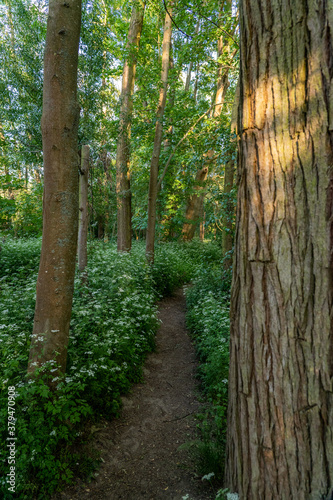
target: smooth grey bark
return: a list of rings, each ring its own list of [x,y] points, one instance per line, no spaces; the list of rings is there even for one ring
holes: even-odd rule
[[[60,374],[65,372],[74,283],[78,229],[78,135],[79,107],[77,101],[77,76],[78,52],[81,18],[81,0],[50,0],[47,27],[46,44],[44,60],[44,75],[42,129],[44,168],[43,232],[41,256],[37,284],[37,293],[33,332],[29,356],[28,373],[33,374],[37,367],[53,360],[60,366]]]

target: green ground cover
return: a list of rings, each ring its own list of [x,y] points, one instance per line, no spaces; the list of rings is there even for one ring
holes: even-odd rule
[[[1,370],[0,387],[0,439],[4,444],[8,436],[8,388],[15,386],[15,431],[19,452],[16,456],[16,499],[44,498],[79,474],[87,474],[93,470],[94,460],[77,452],[77,442],[87,440],[86,429],[99,419],[116,415],[120,408],[120,395],[128,391],[132,383],[141,380],[141,367],[146,354],[154,348],[154,336],[157,327],[156,300],[195,277],[195,287],[191,290],[193,301],[202,304],[193,295],[198,288],[201,274],[211,266],[219,268],[220,248],[216,243],[202,244],[198,242],[187,244],[168,243],[159,245],[156,250],[155,264],[151,270],[145,263],[144,247],[142,243],[135,244],[130,255],[117,253],[115,244],[91,242],[89,246],[88,284],[82,287],[78,274],[76,278],[66,378],[58,381],[56,390],[51,393],[46,382],[55,370],[52,362],[45,366],[41,378],[37,381],[26,380],[26,369],[34,314],[35,292],[41,239],[16,240],[8,238],[2,246],[0,257],[0,355]],[[3,498],[10,499],[6,482],[8,470],[8,448],[3,447],[0,453],[0,492]],[[206,317],[220,302],[214,302],[215,295],[208,295],[209,301],[204,304]],[[212,401],[216,400],[215,392],[223,389],[224,385],[211,390]],[[203,375],[209,380],[209,369],[203,365]],[[195,311],[192,306],[190,314],[195,322]],[[216,323],[220,317],[214,316]]]
[[[220,265],[216,262],[209,266],[203,265],[198,268],[193,278],[193,285],[187,289],[187,324],[192,336],[200,363],[198,374],[204,394],[205,410],[199,417],[198,433],[199,439],[190,446],[199,463],[199,471],[212,482],[221,483],[223,478],[227,416],[229,350],[229,341],[230,323],[229,319],[230,301],[230,275],[222,275]]]

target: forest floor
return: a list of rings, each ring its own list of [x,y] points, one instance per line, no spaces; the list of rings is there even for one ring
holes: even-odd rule
[[[197,366],[194,349],[186,331],[185,318],[186,308],[183,290],[179,289],[172,297],[164,298],[159,304],[159,318],[162,322],[156,337],[156,351],[148,356],[143,369],[145,382],[134,385],[129,395],[123,398],[123,409],[120,417],[110,422],[105,422],[94,435],[93,447],[98,450],[102,459],[102,464],[95,479],[88,484],[78,480],[76,484],[54,497],[60,500],[83,500],[87,499],[106,500],[164,500],[180,500],[184,497],[189,500],[203,500],[215,498],[209,484],[195,474],[195,465],[188,450],[179,449],[184,443],[192,441],[196,438],[196,424],[195,415],[200,411],[201,405],[197,398],[198,386],[195,376]]]

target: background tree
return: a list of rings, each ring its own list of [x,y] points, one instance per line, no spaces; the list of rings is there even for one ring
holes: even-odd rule
[[[160,189],[156,206],[156,238],[165,240],[181,237],[187,202],[193,191],[197,171],[201,169],[203,155],[210,149],[221,152],[227,143],[231,107],[237,75],[237,56],[231,61],[230,57],[237,47],[237,30],[234,35],[236,42],[225,34],[224,48],[231,42],[230,51],[216,59],[216,44],[221,34],[221,27],[227,31],[236,14],[222,10],[211,0],[202,5],[198,0],[185,1],[178,0],[173,16],[175,21],[168,79],[169,93],[163,116],[164,144],[159,154],[160,172]],[[0,89],[3,106],[0,112],[3,139],[0,161],[3,166],[2,189],[0,193],[1,230],[13,234],[41,234],[42,222],[41,200],[43,185],[42,151],[40,130],[42,74],[41,55],[43,51],[46,26],[46,12],[43,2],[28,0],[19,0],[11,3],[14,32],[16,64],[12,64],[10,53],[12,40],[8,6],[0,6],[3,35],[0,41],[1,75]],[[79,145],[90,144],[91,158],[89,180],[89,233],[91,237],[111,238],[117,234],[116,158],[120,114],[120,81],[128,51],[124,42],[129,30],[133,2],[94,0],[84,0],[79,58],[78,83],[78,97],[81,110],[79,129]],[[156,105],[160,90],[163,23],[166,13],[164,4],[148,1],[145,11],[145,24],[142,31],[140,50],[137,54],[136,82],[131,125],[131,195],[133,236],[145,237],[147,226],[147,195],[156,121]],[[211,167],[207,182],[207,193],[204,204],[206,235],[220,237],[222,209],[223,173],[227,160],[222,152]],[[223,112],[220,117],[205,117],[182,139],[192,126],[210,107],[215,98],[218,67],[230,65]],[[185,90],[189,66],[192,61],[192,78],[188,81],[189,91]],[[200,31],[196,30],[200,20]]]
[[[170,16],[172,16],[172,6],[170,5],[165,17],[163,42],[162,51],[162,60],[161,85],[157,110],[156,114],[155,137],[150,169],[150,176],[148,198],[148,218],[146,244],[146,254],[149,262],[154,262],[154,256],[155,226],[156,216],[156,211],[157,189],[158,177],[159,159],[162,141],[163,127],[163,118],[166,101],[166,97],[168,81],[168,75],[170,59],[171,38],[172,30],[172,21]]]
[[[133,6],[128,36],[127,47],[128,52],[123,71],[122,80],[122,84],[119,127],[119,135],[117,145],[117,155],[116,159],[117,177],[117,229],[118,251],[130,251],[132,238],[131,211],[130,170],[130,133],[132,113],[132,95],[134,87],[137,53],[139,45],[143,22],[145,3],[141,3]]]
[[[185,218],[186,222],[184,223],[182,232],[184,241],[189,241],[193,239],[196,227],[199,220],[200,215],[200,211],[202,208],[203,200],[203,196],[202,192],[204,187],[203,184],[207,177],[208,171],[208,166],[204,166],[202,169],[197,172],[196,177],[196,184],[194,187],[194,193],[190,197],[187,203]]]
[[[239,125],[238,200],[236,242],[231,311],[231,345],[226,483],[230,490],[238,492],[241,499],[308,499],[331,498],[333,489],[333,442],[331,429],[333,424],[332,363],[332,239],[333,181],[332,170],[333,148],[331,101],[329,82],[332,74],[333,22],[329,2],[280,1],[270,2],[240,1],[241,50]]]
[[[88,227],[88,221],[89,217],[88,210],[88,190],[89,168],[89,159],[90,149],[88,145],[83,145],[81,151],[81,161],[79,183],[79,221],[78,244],[78,267],[80,272],[84,272],[87,265],[87,249]]]
[[[43,236],[41,256],[38,278],[34,325],[29,358],[28,372],[33,373],[37,367],[53,359],[59,364],[61,373],[65,371],[73,292],[78,225],[78,134],[79,110],[77,99],[77,77],[78,51],[81,17],[81,0],[69,0],[65,3],[61,0],[50,0],[49,7],[46,46],[44,60],[43,111],[42,120],[43,152],[44,159]]]
[[[1,27],[0,46],[0,95],[2,104],[0,111],[0,178],[1,192],[0,197],[1,229],[20,235],[26,234],[35,235],[41,234],[41,199],[42,187],[38,182],[43,176],[40,168],[41,158],[41,135],[40,131],[42,84],[42,56],[44,44],[46,12],[40,5],[32,5],[26,0],[6,0],[0,7],[0,23]]]

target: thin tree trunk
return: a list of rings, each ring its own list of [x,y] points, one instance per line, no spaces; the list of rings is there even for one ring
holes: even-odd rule
[[[103,215],[102,214],[98,214],[100,215],[97,215],[97,235],[98,239],[104,239],[105,226],[104,219]]]
[[[117,245],[118,251],[129,251],[131,247],[131,202],[130,179],[130,135],[133,103],[132,102],[132,96],[134,88],[137,55],[143,23],[144,12],[145,4],[141,2],[140,6],[134,5],[132,12],[129,30],[127,45],[128,55],[125,62],[123,72],[122,83],[120,117],[118,143],[117,142],[116,172],[117,178],[116,182],[117,200]]]
[[[184,241],[189,241],[193,239],[197,225],[199,221],[201,207],[203,204],[203,196],[201,192],[203,189],[203,184],[207,177],[208,173],[208,166],[206,166],[197,172],[196,177],[196,184],[194,188],[195,192],[189,199],[187,204],[186,213],[185,217],[186,221],[183,226],[182,233]]]
[[[192,60],[189,64],[186,78],[185,85],[185,92],[188,92],[190,88],[191,76],[193,66],[193,62]]]
[[[200,228],[199,233],[200,241],[204,241],[205,231],[205,221],[204,202],[204,198],[202,198],[202,202],[201,206],[200,215],[201,220],[200,223]]]
[[[232,229],[234,214],[234,204],[230,198],[230,194],[232,190],[233,186],[234,170],[234,160],[230,160],[225,164],[224,183],[224,188],[223,192],[225,197],[227,201],[224,206],[224,211],[222,219],[222,254],[224,258],[223,266],[225,270],[229,269],[232,265],[232,258],[231,254],[233,243],[233,236]]]
[[[229,197],[233,187],[234,167],[233,160],[226,161],[224,179],[224,194],[228,199],[222,218],[222,254],[224,258],[223,266],[226,271],[232,267],[232,257],[231,255],[233,238],[232,229],[232,221],[234,213],[234,208]],[[225,62],[220,61],[218,66],[217,81],[217,89],[215,97],[215,105],[213,113],[213,117],[219,117],[222,112],[226,93],[229,86],[229,65],[225,66]],[[218,60],[223,56],[226,58],[230,57],[230,38],[225,41],[222,34],[218,40]],[[221,1],[219,18],[225,13],[231,13],[231,0]],[[238,51],[237,47],[231,59],[235,56]]]
[[[194,88],[194,101],[197,102],[198,83],[199,79],[199,71],[200,67],[199,63],[197,63],[196,68],[196,72]]]
[[[14,25],[12,12],[12,8],[11,1],[9,0],[5,0],[5,4],[7,5],[8,11],[8,19],[10,30],[11,51],[12,58],[13,57],[15,56],[15,44]]]
[[[225,37],[222,33],[218,40],[217,58],[219,61],[217,75],[217,88],[215,98],[215,106],[213,116],[217,117],[221,115],[226,93],[229,86],[229,76],[230,64],[238,51],[238,48],[234,50],[234,54],[230,55],[230,48],[231,40],[229,36],[225,41]],[[227,0],[226,2],[221,1],[219,17],[221,23],[222,16],[225,14],[231,15],[231,0]],[[236,27],[236,22],[233,22],[234,28]]]
[[[6,146],[2,123],[0,121],[0,162],[1,174],[3,170],[3,172],[6,176],[7,173],[5,153],[5,146]]]
[[[240,500],[315,500],[332,498],[333,492],[333,308],[333,115],[331,81],[333,70],[333,21],[331,3],[322,1],[244,0],[240,2],[241,64],[240,77],[238,191],[237,224],[232,288],[229,393],[226,469],[226,486],[239,494]]]
[[[161,79],[162,85],[160,91],[158,107],[156,115],[156,120],[154,144],[150,170],[150,176],[148,200],[148,218],[146,242],[146,255],[148,262],[153,263],[154,259],[154,246],[155,236],[156,214],[156,207],[158,188],[157,190],[159,158],[161,148],[163,128],[163,118],[166,100],[170,54],[172,27],[172,21],[170,16],[172,15],[172,4],[168,4],[168,10],[170,14],[166,13],[164,28],[163,44],[162,51],[162,68]]]
[[[160,189],[164,178],[171,161],[175,154],[176,149],[180,146],[180,145],[188,136],[194,129],[199,122],[211,111],[212,107],[210,107],[205,113],[200,116],[179,141],[173,148],[172,152],[169,157],[165,165],[162,173],[158,181],[157,186],[157,191],[158,193]]]
[[[185,87],[185,91],[188,92],[190,88],[191,76],[193,68],[193,61],[191,60],[188,67],[188,70],[186,78]],[[199,32],[200,24],[200,19],[198,19],[195,29],[195,34],[196,36]]]
[[[78,244],[78,267],[81,274],[85,271],[87,264],[87,247],[88,225],[88,187],[89,165],[89,161],[90,149],[88,145],[83,145],[81,152],[81,163],[79,185],[79,221]]]
[[[33,333],[30,350],[28,373],[32,374],[38,367],[54,359],[60,367],[60,374],[65,372],[73,293],[78,227],[78,148],[77,143],[79,115],[79,107],[77,101],[77,75],[78,51],[81,17],[81,0],[50,0],[44,61],[44,78],[42,128],[44,167],[43,232],[41,256],[37,285],[37,293]]]
[[[166,136],[164,142],[164,151],[165,151],[170,147],[170,143],[172,138],[173,130],[173,126],[172,117],[169,117],[168,122],[168,126]],[[175,85],[171,85],[169,92],[168,104],[169,112],[171,111],[174,106],[175,99],[176,95],[176,89]],[[174,64],[173,53],[172,42],[171,40],[170,51],[170,57],[169,68],[171,72],[174,68]]]

